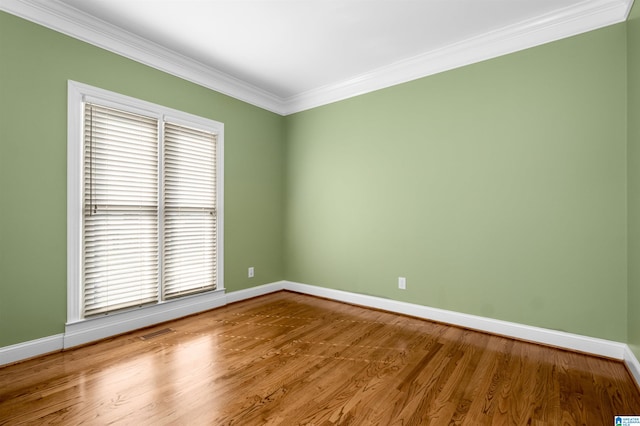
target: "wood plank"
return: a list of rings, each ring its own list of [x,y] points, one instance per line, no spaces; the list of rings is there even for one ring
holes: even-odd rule
[[[117,424],[156,425],[190,424],[291,425],[299,424],[322,425],[352,424],[373,425],[553,425],[610,424],[615,415],[640,415],[640,393],[622,362],[571,352],[380,311],[363,308],[290,292],[278,292],[71,350],[0,368],[0,425],[45,424]]]

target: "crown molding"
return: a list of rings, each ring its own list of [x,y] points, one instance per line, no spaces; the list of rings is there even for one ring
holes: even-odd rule
[[[625,21],[633,4],[633,0],[586,0],[575,6],[566,8],[509,26],[438,49],[420,54],[371,71],[342,82],[328,85],[286,98],[284,102],[286,106],[285,115],[295,113],[421,78],[551,42]]]
[[[267,110],[280,114],[285,110],[282,99],[264,90],[174,51],[135,35],[56,0],[0,0],[0,9],[7,12],[72,37],[197,84]]]
[[[38,24],[221,93],[281,115],[288,115],[435,74],[547,43],[625,21],[632,6],[634,0],[586,0],[575,6],[570,7],[428,52],[388,65],[335,84],[328,85],[286,98],[281,97],[135,35],[80,11],[56,0],[0,0],[0,9]]]

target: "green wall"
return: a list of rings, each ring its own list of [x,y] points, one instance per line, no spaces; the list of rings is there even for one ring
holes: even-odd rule
[[[628,341],[637,358],[640,359],[640,311],[639,307],[640,295],[640,6],[636,2],[627,24],[628,78],[628,166],[629,182],[628,186],[629,260],[628,318]]]
[[[626,140],[626,24],[614,26],[382,90],[287,117],[287,193],[286,200],[285,275],[288,280],[395,299],[456,311],[619,341],[627,339]],[[407,291],[397,290],[398,276],[407,277]]]
[[[429,306],[630,343],[640,358],[640,315],[634,303],[640,296],[640,221],[640,108],[640,10],[636,7],[629,22],[342,101],[284,118],[4,13],[0,14],[0,347],[63,332],[66,315],[66,90],[70,79],[225,122],[225,281],[228,292],[283,279],[417,303]],[[397,290],[397,276],[407,276],[408,290]],[[246,267],[256,267],[256,279],[246,279]]]
[[[0,14],[0,347],[63,332],[66,319],[66,208],[67,80],[74,80],[220,121],[225,125],[225,286],[231,291],[283,279],[283,262],[284,130],[282,117],[153,69],[5,13]],[[247,266],[255,266],[256,277],[249,281],[246,277]]]

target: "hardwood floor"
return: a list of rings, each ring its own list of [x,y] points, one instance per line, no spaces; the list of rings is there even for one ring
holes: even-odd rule
[[[129,425],[329,425],[613,425],[613,415],[640,415],[640,392],[622,363],[378,311],[287,292],[279,292],[114,338],[96,344],[0,368],[0,424]]]

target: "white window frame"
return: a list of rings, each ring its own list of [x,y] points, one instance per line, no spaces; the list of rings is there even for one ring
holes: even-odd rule
[[[219,122],[84,84],[69,80],[68,84],[67,199],[67,320],[64,341],[64,348],[85,343],[102,338],[220,306],[225,305],[224,265],[224,124]],[[102,105],[139,112],[160,118],[167,117],[174,123],[211,130],[217,134],[217,258],[217,289],[212,291],[159,302],[153,305],[100,315],[96,317],[82,318],[82,238],[83,218],[82,211],[83,189],[83,103],[89,99]]]

